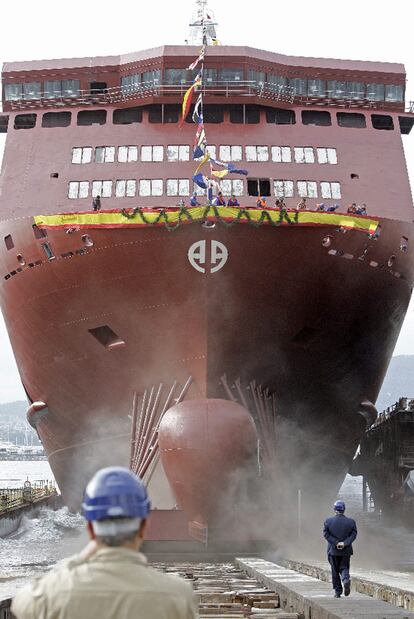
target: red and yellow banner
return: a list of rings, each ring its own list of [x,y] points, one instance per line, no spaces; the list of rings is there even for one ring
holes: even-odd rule
[[[207,220],[214,221],[221,219],[227,222],[254,223],[261,223],[265,225],[289,225],[285,218],[281,221],[281,212],[276,209],[260,209],[252,208],[203,206],[199,207],[160,209],[129,209],[124,211],[114,210],[94,212],[68,213],[34,216],[34,222],[39,228],[54,229],[80,228],[84,229],[145,227],[150,226],[172,226]],[[306,211],[285,211],[294,226],[332,226],[361,231],[374,234],[378,226],[378,220],[372,218],[336,213],[330,213]]]

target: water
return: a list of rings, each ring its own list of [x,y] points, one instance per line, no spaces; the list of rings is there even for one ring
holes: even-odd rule
[[[53,474],[47,460],[41,460],[31,461],[26,460],[22,461],[0,461],[0,488],[14,488],[21,487],[26,479],[27,479],[31,482],[50,480],[54,480]]]
[[[17,589],[25,584],[32,578],[46,572],[58,561],[80,550],[88,542],[83,518],[78,514],[70,514],[66,507],[56,511],[49,509],[43,508],[38,510],[32,517],[23,517],[19,530],[11,536],[6,538],[0,538],[0,599],[11,597]],[[26,479],[32,482],[44,480],[53,480],[53,475],[47,461],[0,461],[0,488],[21,487]]]

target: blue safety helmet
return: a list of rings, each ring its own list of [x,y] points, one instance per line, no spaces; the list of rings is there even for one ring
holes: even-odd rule
[[[334,507],[333,505],[335,511],[343,513],[345,510],[345,504],[342,500],[338,500],[334,503]]]
[[[141,480],[129,470],[123,467],[113,466],[99,470],[92,478],[87,485],[82,506],[84,518],[88,521],[97,521],[112,518],[146,518],[150,510],[150,503],[145,486]]]

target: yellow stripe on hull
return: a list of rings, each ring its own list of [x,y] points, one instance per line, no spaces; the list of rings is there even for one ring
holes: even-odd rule
[[[194,207],[172,210],[164,209],[157,211],[149,211],[138,209],[131,211],[107,211],[76,213],[65,213],[53,215],[40,215],[34,217],[35,224],[42,228],[68,228],[72,227],[87,228],[104,228],[161,226],[174,227],[181,224],[208,220],[213,221],[221,220],[225,223],[250,223],[254,225],[269,225],[334,226],[363,231],[374,234],[378,226],[378,221],[370,218],[343,214],[305,211],[285,211],[290,221],[281,216],[281,211],[274,209],[262,209],[230,207],[214,207]]]

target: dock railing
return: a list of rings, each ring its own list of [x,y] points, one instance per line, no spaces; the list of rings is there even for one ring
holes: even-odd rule
[[[378,416],[368,430],[371,430],[383,423],[398,413],[402,411],[410,411],[414,413],[414,399],[404,397],[399,399],[396,403],[391,406],[387,407],[385,410],[378,414]]]
[[[49,480],[33,482],[26,482],[21,488],[8,488],[0,489],[0,516],[4,515],[8,512],[14,509],[36,503],[43,498],[51,497],[57,494],[55,483]]]

